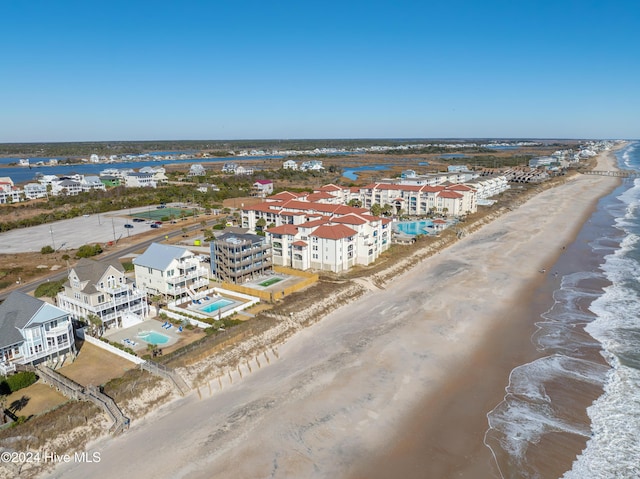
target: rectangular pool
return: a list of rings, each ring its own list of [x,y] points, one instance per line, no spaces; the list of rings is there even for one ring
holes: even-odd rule
[[[222,298],[221,298],[207,305],[203,306],[200,310],[207,313],[211,313],[217,311],[222,308],[226,306],[230,305],[234,303],[234,301]]]

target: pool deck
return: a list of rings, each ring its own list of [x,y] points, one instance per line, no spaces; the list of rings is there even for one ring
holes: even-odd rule
[[[161,348],[171,346],[179,340],[182,333],[177,333],[177,327],[173,326],[169,329],[161,328],[165,321],[160,321],[153,319],[149,319],[138,324],[128,328],[122,329],[111,330],[105,334],[105,337],[111,341],[130,347],[136,352],[146,350],[148,343],[137,336],[140,331],[154,331],[169,337],[169,342],[157,346]],[[127,338],[137,344],[129,346],[122,341]]]
[[[228,310],[239,306],[244,301],[240,301],[238,298],[223,296],[225,295],[212,295],[209,300],[201,299],[201,304],[195,304],[190,301],[187,303],[183,303],[177,306],[190,311],[192,311],[215,318],[218,316],[219,312],[223,313]],[[201,309],[220,300],[232,301],[231,303],[220,308],[210,312],[206,312]]]

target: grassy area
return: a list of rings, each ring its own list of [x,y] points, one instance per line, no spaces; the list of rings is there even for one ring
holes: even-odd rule
[[[283,280],[280,278],[272,278],[260,283],[259,282],[259,286],[266,287],[270,286]]]

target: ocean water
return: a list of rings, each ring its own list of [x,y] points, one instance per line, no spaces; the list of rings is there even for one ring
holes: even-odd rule
[[[511,372],[504,400],[487,415],[489,427],[485,435],[485,443],[492,451],[500,476],[504,478],[542,478],[585,479],[640,478],[640,179],[628,179],[610,195],[601,200],[596,211],[569,250],[566,259],[561,258],[556,265],[558,286],[553,295],[553,306],[541,316],[531,342],[540,353],[540,358],[516,368]],[[633,142],[616,154],[620,168],[640,170],[640,142]],[[576,446],[584,449],[568,471],[558,471],[548,464],[574,458]]]

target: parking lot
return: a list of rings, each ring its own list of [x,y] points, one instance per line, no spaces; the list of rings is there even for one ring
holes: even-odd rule
[[[74,249],[89,243],[107,243],[150,231],[150,225],[143,222],[133,222],[131,216],[148,214],[154,208],[142,207],[101,214],[94,214],[21,229],[12,230],[0,234],[0,254],[22,253],[29,252],[40,252],[41,248],[48,245],[57,250]],[[125,228],[125,224],[131,224],[133,228]]]

